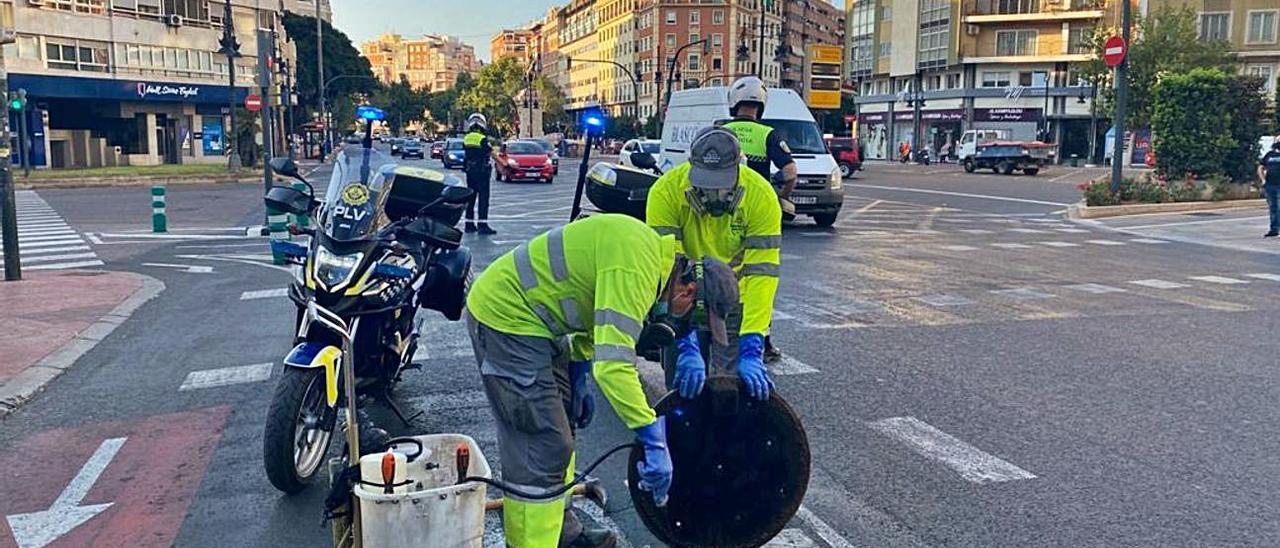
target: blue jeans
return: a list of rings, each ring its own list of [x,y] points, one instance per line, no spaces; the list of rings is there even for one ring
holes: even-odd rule
[[[1273,233],[1280,232],[1280,185],[1264,185],[1263,189],[1263,193],[1267,203],[1270,220],[1270,227],[1269,231]]]

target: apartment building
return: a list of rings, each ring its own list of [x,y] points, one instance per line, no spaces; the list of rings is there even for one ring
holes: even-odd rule
[[[851,0],[846,30],[847,72],[859,93],[859,131],[871,158],[890,158],[901,142],[940,151],[958,139],[964,130],[976,128],[1006,129],[1014,139],[1041,139],[1058,143],[1060,158],[1087,157],[1099,149],[1108,121],[1096,118],[1092,110],[1092,87],[1077,74],[1081,64],[1091,59],[1089,40],[1095,26],[1113,21],[1117,3],[1100,0]]]
[[[515,58],[523,63],[527,63],[533,59],[532,51],[535,34],[532,29],[520,29],[508,30],[504,29],[491,39],[490,48],[491,61],[496,61],[503,58],[510,57]]]
[[[560,50],[561,59],[599,59],[603,57],[598,32],[600,15],[593,0],[574,0],[557,13]],[[604,68],[600,63],[580,62],[555,64],[556,70],[566,71],[564,78],[566,101],[565,107],[566,111],[573,111],[600,104],[602,99],[601,74]]]
[[[257,82],[257,34],[260,29],[277,28],[282,8],[303,10],[305,2],[261,2],[257,0],[233,0],[232,18],[243,56],[235,62],[236,87],[229,87],[227,58],[217,53],[224,23],[223,2],[204,0],[31,0],[0,3],[0,26],[16,29],[17,43],[5,46],[9,91],[25,89],[28,97],[27,132],[33,147],[31,161],[37,167],[92,167],[108,165],[152,165],[164,163],[225,163],[226,112],[229,102],[240,104]],[[329,11],[324,1],[321,13]]]
[[[1198,29],[1201,40],[1221,40],[1230,43],[1244,73],[1263,78],[1269,92],[1275,92],[1280,72],[1280,2],[1273,0],[1147,0],[1144,4],[1144,9],[1149,12],[1163,7],[1178,8],[1188,8],[1198,13]]]
[[[412,87],[441,90],[451,88],[459,75],[464,72],[473,73],[480,68],[472,46],[463,43],[459,38],[446,35],[427,35],[409,40],[396,33],[386,33],[373,40],[360,44],[361,55],[369,60],[374,75],[384,82],[389,83],[407,80]]]
[[[812,44],[843,46],[846,23],[845,11],[833,5],[827,0],[792,0],[783,3],[783,54],[780,59],[781,67],[780,86],[802,91],[804,87],[805,70],[804,59],[806,48]]]
[[[636,95],[637,82],[633,82],[636,60],[636,47],[635,0],[597,0],[596,5],[598,26],[599,58],[594,61],[611,61],[618,64],[601,63],[598,70],[601,93],[600,102],[613,116],[624,115],[636,116],[637,112]]]

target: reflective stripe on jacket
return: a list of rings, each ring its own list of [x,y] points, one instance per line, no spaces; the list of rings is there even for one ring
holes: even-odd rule
[[[743,312],[741,334],[766,334],[770,324],[780,271],[781,211],[776,193],[766,180],[747,166],[739,166],[739,185],[745,193],[734,213],[721,216],[696,215],[686,198],[686,190],[690,187],[689,174],[690,164],[686,162],[665,173],[650,189],[646,210],[646,220],[658,233],[674,235],[679,243],[678,251],[694,259],[710,257],[729,263],[738,272]]]
[[[496,330],[510,334],[554,338],[572,335],[572,360],[594,359],[593,375],[605,396],[629,428],[644,426],[656,419],[642,391],[635,367],[635,344],[645,319],[674,266],[676,250],[675,238],[660,236],[643,223],[625,215],[597,215],[548,231],[498,258],[479,275],[471,287],[466,305],[476,320]]]

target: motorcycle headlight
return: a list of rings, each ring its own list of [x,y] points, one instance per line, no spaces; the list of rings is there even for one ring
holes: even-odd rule
[[[363,253],[357,253],[346,255],[337,255],[320,246],[315,256],[315,277],[324,286],[331,288],[344,284],[348,281],[363,258]]]
[[[829,188],[832,190],[838,190],[842,188],[843,178],[840,171],[838,167],[831,172],[829,179]]]

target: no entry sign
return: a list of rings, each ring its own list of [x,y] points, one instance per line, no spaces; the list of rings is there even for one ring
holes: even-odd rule
[[[244,103],[246,109],[252,112],[257,112],[261,110],[262,106],[262,97],[256,94],[250,94],[246,96]]]
[[[1103,59],[1105,64],[1109,67],[1115,67],[1123,62],[1127,54],[1127,45],[1123,38],[1119,36],[1112,36],[1105,41],[1103,49]]]

